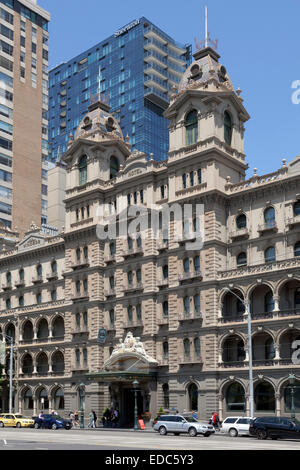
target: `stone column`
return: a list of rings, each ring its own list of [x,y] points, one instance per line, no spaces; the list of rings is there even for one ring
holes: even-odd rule
[[[279,311],[279,296],[275,296],[273,297],[274,301],[274,307],[273,311],[277,311],[275,312]]]
[[[281,406],[280,393],[276,393],[275,395],[276,407],[276,415],[277,417],[281,416]]]
[[[49,326],[49,339],[52,339],[53,337],[53,335],[52,326]]]
[[[223,421],[223,397],[221,393],[218,395],[219,409],[219,415],[220,421]]]
[[[36,416],[37,414],[37,399],[35,395],[33,398],[33,415]]]
[[[246,416],[250,416],[250,405],[249,394],[247,394],[245,395],[246,405]]]

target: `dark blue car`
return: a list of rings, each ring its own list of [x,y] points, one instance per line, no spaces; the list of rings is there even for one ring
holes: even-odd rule
[[[35,421],[34,428],[37,429],[43,428],[56,430],[57,429],[64,429],[68,430],[72,428],[72,424],[70,420],[67,420],[63,418],[58,415],[48,414],[43,414],[39,417],[35,418]]]

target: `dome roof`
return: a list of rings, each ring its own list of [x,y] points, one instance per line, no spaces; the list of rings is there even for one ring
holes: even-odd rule
[[[233,89],[233,85],[225,67],[217,62],[220,57],[212,48],[208,47],[196,52],[194,55],[195,60],[185,72],[179,86],[179,93],[188,88],[196,88],[199,86],[203,85],[208,81],[212,79],[225,86],[226,88]]]
[[[112,138],[118,138],[124,141],[123,134],[119,124],[114,117],[109,111],[110,107],[101,101],[97,101],[97,102],[89,106],[89,111],[82,120],[79,125],[76,131],[75,135],[74,140],[81,138],[88,138],[94,134],[101,134],[104,139],[107,135],[108,141]]]

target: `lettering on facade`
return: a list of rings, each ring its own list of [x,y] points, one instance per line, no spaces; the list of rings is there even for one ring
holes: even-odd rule
[[[117,31],[114,35],[116,37],[118,37],[124,34],[136,26],[140,24],[140,20],[138,19],[124,27]]]
[[[134,170],[133,170],[128,173],[128,175],[129,177],[138,175],[142,174],[142,170],[138,169]]]

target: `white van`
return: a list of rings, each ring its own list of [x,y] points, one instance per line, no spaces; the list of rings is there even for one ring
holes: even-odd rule
[[[249,435],[249,428],[251,420],[251,418],[249,417],[242,417],[236,416],[238,417],[229,417],[225,418],[220,427],[221,432],[224,433],[228,434],[232,437],[235,437],[245,435]]]

